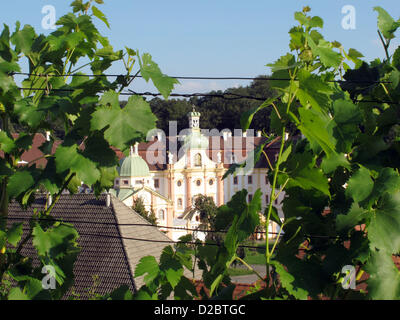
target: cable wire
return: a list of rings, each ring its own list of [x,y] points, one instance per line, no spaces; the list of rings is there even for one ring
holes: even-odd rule
[[[177,93],[172,93],[168,96],[189,98],[194,97],[212,97],[221,98],[227,100],[250,99],[254,100],[263,101],[267,100],[267,98],[262,98],[251,96],[235,94],[236,93],[209,94],[211,93],[193,93],[189,94]],[[34,91],[59,92],[73,92],[79,89],[66,89],[32,88],[17,88],[20,90]],[[120,95],[125,96],[130,96],[134,95],[143,96],[154,96],[152,97],[162,96],[162,93],[141,92],[143,93],[133,91],[129,89],[127,89],[131,92],[121,92]],[[368,100],[356,99],[352,102],[373,103],[378,103],[380,104],[384,103],[394,105],[400,104],[400,102],[397,102],[385,100]],[[228,97],[232,95],[234,97]]]
[[[279,81],[290,81],[293,79],[287,78],[260,77],[241,77],[235,76],[231,77],[223,76],[218,76],[214,77],[210,76],[168,76],[168,77],[177,79],[186,80],[242,80]],[[143,78],[143,76],[139,75],[108,74],[88,74],[90,75],[82,74],[74,74],[70,75],[66,74],[39,74],[19,72],[11,72],[10,75],[20,75],[40,77],[90,77],[115,77],[138,78]],[[327,82],[336,83],[354,83],[389,84],[393,82],[389,81],[381,81],[359,80],[327,80]],[[299,81],[298,79],[294,79],[294,81]]]
[[[62,219],[50,218],[52,219],[39,218],[34,220],[43,221],[51,221],[65,223],[77,223],[99,225],[122,226],[132,226],[151,227],[163,229],[168,229],[186,231],[200,232],[211,233],[226,233],[229,231],[225,230],[199,229],[190,228],[172,227],[159,225],[135,223],[118,223],[108,222],[94,221],[80,220]],[[336,239],[339,237],[320,235],[305,235],[304,238],[327,239]],[[284,234],[281,232],[276,232],[254,231],[253,234],[264,234],[275,235]],[[27,217],[18,217],[14,216],[12,217],[8,217],[3,219],[16,220],[23,220],[27,221],[31,219]]]

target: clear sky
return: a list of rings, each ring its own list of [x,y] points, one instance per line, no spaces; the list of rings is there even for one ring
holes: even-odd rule
[[[399,0],[250,0],[246,1],[232,0],[148,0],[144,1],[130,0],[104,0],[105,4],[99,6],[108,19],[112,29],[108,29],[99,21],[98,28],[109,37],[115,49],[120,49],[126,46],[151,54],[163,72],[170,75],[193,76],[231,76],[252,77],[270,72],[265,64],[273,62],[288,51],[289,36],[288,31],[296,23],[293,17],[295,11],[301,11],[303,6],[308,5],[312,8],[312,14],[320,16],[324,21],[323,35],[329,40],[336,40],[342,43],[345,48],[354,48],[364,54],[366,61],[385,56],[377,35],[377,13],[373,11],[373,7],[378,5],[383,7],[396,19],[400,19],[400,9]],[[2,0],[0,21],[13,27],[18,19],[23,24],[31,24],[40,33],[47,34],[51,31],[42,28],[42,8],[46,5],[53,5],[56,10],[57,19],[68,12],[70,0],[20,0],[8,1]],[[181,80],[181,84],[173,91],[177,93],[204,92],[214,89],[225,89],[230,86],[247,85],[246,81]],[[356,30],[345,30],[342,26],[342,7],[350,4],[356,8]],[[139,80],[132,87],[135,91],[156,90],[151,86],[147,86]],[[122,73],[123,69],[119,64],[111,68],[112,73]],[[400,41],[396,39],[391,47],[392,51],[399,45]]]

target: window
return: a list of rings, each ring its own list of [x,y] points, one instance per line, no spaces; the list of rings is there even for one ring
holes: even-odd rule
[[[115,183],[117,185],[119,185],[119,180],[117,179]]]
[[[209,185],[212,186],[214,184],[214,180],[212,179],[209,180]]]
[[[160,209],[158,214],[159,220],[165,220],[165,215],[164,210]]]
[[[196,186],[201,186],[201,180],[199,179],[197,180],[196,181]]]
[[[265,184],[267,184],[268,186],[269,180],[268,182],[268,177],[266,174],[265,179]]]
[[[266,204],[269,204],[269,195],[267,195],[265,196]]]
[[[274,199],[276,200],[274,202],[276,206],[278,203],[278,199]]]
[[[182,181],[180,180],[177,181],[177,186],[180,187],[181,187],[182,183]]]
[[[201,167],[202,165],[202,160],[201,153],[200,155],[199,153],[195,155],[194,160],[194,165],[197,167]]]
[[[238,183],[238,177],[233,177],[233,182],[236,186]]]
[[[135,183],[136,185],[141,184],[142,184],[142,180],[136,180]]]
[[[252,184],[253,182],[253,178],[250,174],[250,176],[248,176],[248,184]]]
[[[127,180],[123,180],[123,184],[125,185],[129,185],[129,181]]]
[[[178,198],[177,203],[178,207],[181,208],[182,208],[183,204],[182,198]]]
[[[248,196],[248,201],[251,202],[253,198],[253,196],[254,195],[250,194]]]
[[[159,179],[155,179],[154,182],[154,186],[155,188],[159,188]]]

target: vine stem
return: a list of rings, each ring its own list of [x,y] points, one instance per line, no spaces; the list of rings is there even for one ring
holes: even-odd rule
[[[251,271],[255,273],[263,282],[264,280],[264,278],[253,268],[242,259],[241,258],[236,256],[236,260],[240,261],[243,264]]]
[[[269,287],[269,280],[270,274],[269,270],[270,260],[271,255],[269,251],[269,238],[268,233],[273,204],[273,202],[275,199],[275,191],[277,180],[279,170],[280,160],[282,155],[285,142],[284,138],[285,134],[286,128],[287,127],[283,126],[281,139],[281,143],[279,153],[274,172],[272,188],[271,187],[270,202],[268,207],[268,211],[266,219],[265,227],[267,232],[266,241],[266,272],[267,278],[266,276],[267,287]]]
[[[390,40],[386,42],[384,40],[382,35],[380,31],[378,29],[378,34],[379,36],[385,51],[386,56],[389,62],[390,58],[390,56],[388,50],[390,44]]]
[[[279,172],[280,163],[281,161],[285,143],[286,125],[283,125],[282,129],[281,138],[281,142],[278,157],[275,166],[272,186],[270,194],[270,201],[268,206],[268,210],[266,219],[265,226],[267,232],[266,241],[266,283],[268,288],[270,284],[270,260],[274,250],[270,251],[269,248],[269,240],[268,233],[271,215],[272,214],[273,202],[276,198],[275,190],[276,188],[277,180]],[[293,74],[289,72],[291,79],[289,87],[289,92],[287,106],[286,111],[286,115],[288,115],[290,111],[290,107],[294,99],[296,92],[292,94],[292,84],[296,76],[297,67],[293,73]],[[275,249],[276,246],[276,241],[273,248]],[[284,189],[282,187],[281,191]]]

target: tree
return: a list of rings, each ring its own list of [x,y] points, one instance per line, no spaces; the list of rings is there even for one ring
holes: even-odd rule
[[[195,97],[188,99],[170,99],[167,101],[159,98],[155,98],[149,101],[152,111],[158,117],[157,127],[165,132],[169,132],[169,121],[177,121],[178,127],[178,131],[188,128],[188,122],[187,115],[192,109],[193,105],[196,106],[196,110],[201,112],[201,128],[222,130],[227,128],[232,131],[241,127],[240,120],[241,114],[254,108],[259,105],[259,101],[246,98],[231,100],[227,100],[217,97],[209,97]],[[259,98],[269,98],[274,92],[270,87],[269,81],[266,82],[267,76],[258,76],[249,86],[236,88],[229,88],[224,91],[212,91],[207,94],[226,94],[230,93]],[[257,130],[269,132],[269,121],[270,109],[266,108],[255,115],[251,128]]]
[[[137,197],[134,201],[132,208],[135,212],[139,214],[149,222],[153,225],[157,225],[157,219],[153,209],[151,208],[150,212],[147,211],[144,204],[143,200],[141,197]]]
[[[193,209],[192,208],[187,217],[190,220],[195,214],[199,214],[199,218],[201,223],[197,229],[204,230],[211,230],[211,232],[206,232],[206,239],[215,241],[219,243],[221,239],[221,235],[215,232],[213,232],[215,227],[216,216],[218,211],[218,208],[215,203],[212,197],[206,196],[201,194],[196,197]]]

